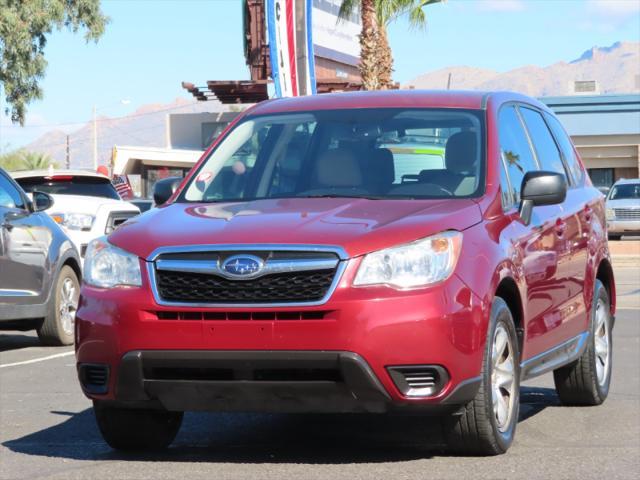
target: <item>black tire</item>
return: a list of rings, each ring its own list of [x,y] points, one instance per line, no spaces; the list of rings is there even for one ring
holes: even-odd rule
[[[175,438],[180,428],[183,417],[183,412],[172,412],[163,410],[141,409],[130,409],[107,406],[98,401],[94,401],[94,411],[99,429],[104,439],[110,447],[117,450],[130,451],[161,450],[169,446]]]
[[[490,326],[487,338],[481,374],[481,385],[474,399],[463,408],[462,412],[445,419],[445,436],[450,452],[467,455],[495,455],[505,453],[512,444],[518,419],[519,403],[520,369],[520,354],[517,334],[510,309],[502,298],[496,297],[493,303],[491,311]],[[494,394],[492,386],[493,361],[492,356],[494,339],[498,330],[507,334],[512,351],[513,379],[512,388],[510,414],[503,423],[502,428],[499,428],[497,416],[494,412],[493,402]]]
[[[608,240],[611,241],[617,241],[621,240],[622,236],[623,235],[615,234],[608,234]]]
[[[604,402],[608,395],[611,378],[613,350],[612,325],[612,319],[610,311],[610,302],[608,293],[601,281],[595,280],[594,295],[591,311],[589,336],[586,349],[578,360],[554,371],[554,381],[557,393],[562,403],[566,405],[582,405],[589,406],[598,405]],[[601,334],[603,328],[607,331],[608,361],[603,361],[602,354],[598,355],[596,349],[596,340],[602,340]],[[599,303],[604,316],[602,324],[598,325]],[[601,372],[606,372],[600,381],[598,375],[598,362],[602,367]]]
[[[74,271],[70,266],[66,265],[62,267],[54,284],[49,303],[47,314],[37,332],[39,338],[42,344],[55,346],[72,345],[74,342],[75,311],[77,310],[80,288],[78,277]],[[65,319],[61,308],[64,309],[66,304],[63,298],[66,294],[68,286],[73,289],[73,306],[68,306],[74,320]]]

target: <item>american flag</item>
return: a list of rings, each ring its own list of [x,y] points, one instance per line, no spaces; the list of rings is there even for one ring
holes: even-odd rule
[[[135,197],[127,175],[113,175],[112,183],[120,196],[124,200],[129,200]]]

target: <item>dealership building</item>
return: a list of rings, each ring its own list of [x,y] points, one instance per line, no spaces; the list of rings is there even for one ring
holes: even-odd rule
[[[630,95],[607,95],[552,97],[540,99],[553,110],[566,128],[576,146],[594,184],[598,186],[609,187],[617,180],[623,178],[638,178],[640,166],[640,93]]]

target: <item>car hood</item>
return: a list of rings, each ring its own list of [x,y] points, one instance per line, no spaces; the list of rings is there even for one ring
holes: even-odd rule
[[[606,208],[640,208],[640,199],[619,199],[615,200],[606,200]]]
[[[128,202],[121,200],[112,199],[104,197],[97,197],[76,195],[56,194],[50,194],[54,201],[53,205],[46,213],[84,213],[95,214],[98,209],[105,207],[115,211],[139,211],[138,207]]]
[[[328,245],[342,247],[350,257],[356,256],[390,246],[409,242],[445,230],[462,230],[482,220],[478,204],[466,199],[446,200],[379,200],[336,198],[311,199],[272,199],[235,203],[176,203],[151,210],[125,223],[108,238],[112,244],[146,259],[159,247],[217,244],[267,244]]]

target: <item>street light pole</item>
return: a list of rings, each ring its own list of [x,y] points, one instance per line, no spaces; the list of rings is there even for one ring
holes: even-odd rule
[[[93,166],[95,172],[98,168],[98,156],[97,133],[97,108],[95,104],[93,106]]]

